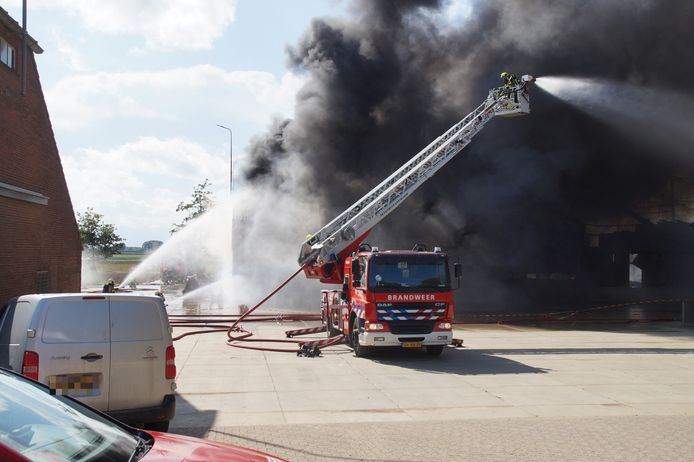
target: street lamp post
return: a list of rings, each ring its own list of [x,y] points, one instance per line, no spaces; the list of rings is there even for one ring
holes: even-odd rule
[[[228,131],[229,133],[229,141],[230,145],[229,154],[229,182],[230,200],[233,186],[232,180],[233,178],[233,134],[231,129],[223,125],[217,124],[217,126]],[[234,245],[233,241],[234,233],[234,226],[233,209],[231,214],[230,235],[230,248],[228,273],[230,280],[233,276],[234,258],[234,253],[233,249]]]
[[[230,151],[229,149],[230,154],[229,179],[229,187],[230,193],[232,190],[233,166],[233,134],[231,129],[225,126],[218,124],[217,125],[217,126],[228,131],[229,132],[230,146]]]

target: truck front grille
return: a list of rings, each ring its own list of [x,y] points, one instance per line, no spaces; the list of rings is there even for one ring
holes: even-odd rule
[[[411,303],[376,302],[378,321],[426,321],[441,319],[445,314],[447,306],[445,302]]]
[[[435,321],[390,321],[388,324],[390,328],[390,332],[396,335],[425,334],[430,334],[433,330]]]

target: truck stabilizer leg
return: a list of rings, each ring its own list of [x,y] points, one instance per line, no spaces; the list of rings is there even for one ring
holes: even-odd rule
[[[314,334],[325,332],[326,328],[322,326],[318,327],[306,328],[301,329],[289,330],[285,332],[287,338],[291,338],[296,336]]]

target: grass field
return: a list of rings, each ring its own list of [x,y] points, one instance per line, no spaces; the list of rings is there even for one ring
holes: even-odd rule
[[[118,285],[122,282],[126,275],[132,271],[146,256],[145,254],[118,254],[106,259],[97,261],[95,265],[97,273],[101,275],[104,280],[104,284],[108,279],[113,279]]]
[[[138,263],[143,260],[147,256],[144,254],[117,254],[105,260],[108,262],[133,262]]]

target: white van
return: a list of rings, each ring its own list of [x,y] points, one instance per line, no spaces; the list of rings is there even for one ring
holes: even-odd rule
[[[0,366],[16,371],[47,385],[57,393],[69,395],[124,422],[154,430],[166,431],[175,411],[175,354],[166,310],[161,297],[117,294],[48,294],[26,295],[10,300],[0,311]]]

